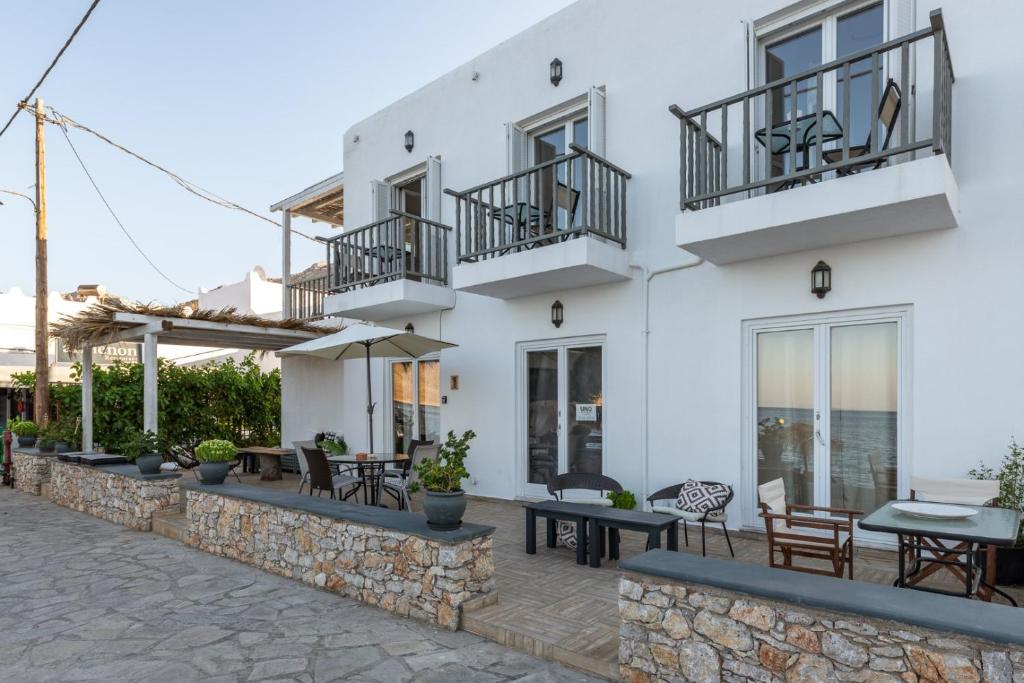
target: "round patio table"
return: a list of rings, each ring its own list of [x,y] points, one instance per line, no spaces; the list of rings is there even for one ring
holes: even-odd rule
[[[382,495],[384,474],[387,465],[405,465],[411,458],[405,453],[373,453],[360,456],[354,454],[338,455],[332,455],[327,458],[330,463],[341,465],[358,465],[359,475],[363,480],[363,484],[369,495],[368,504],[376,506],[381,505],[380,500]]]

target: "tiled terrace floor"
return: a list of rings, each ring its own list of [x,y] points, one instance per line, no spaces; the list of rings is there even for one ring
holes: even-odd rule
[[[616,562],[604,560],[600,569],[575,564],[574,552],[565,548],[549,549],[545,546],[545,524],[538,522],[537,555],[529,556],[524,551],[524,513],[519,502],[471,497],[465,517],[468,521],[495,526],[494,547],[496,568],[497,602],[466,612],[463,625],[466,630],[515,648],[609,678],[617,677],[618,630],[617,583],[620,574]],[[855,580],[891,585],[897,573],[895,552],[860,547],[855,551]],[[730,532],[737,561],[767,565],[766,543],[763,536],[755,533]],[[622,532],[621,558],[626,558],[644,552],[644,538],[638,533]],[[729,552],[723,535],[708,528],[708,556],[729,559]],[[299,480],[286,473],[286,480],[268,484],[243,475],[245,482],[295,490]],[[681,552],[700,553],[700,528],[690,530],[690,545]],[[1019,601],[1024,603],[1024,588],[1007,589]]]

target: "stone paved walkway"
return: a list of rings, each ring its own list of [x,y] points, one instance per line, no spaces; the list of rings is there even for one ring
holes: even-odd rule
[[[0,489],[0,678],[4,681],[229,681],[274,680],[370,682],[435,681],[589,681],[594,679],[463,632],[448,632],[409,620],[224,559],[198,552],[167,539],[122,528],[9,489]]]

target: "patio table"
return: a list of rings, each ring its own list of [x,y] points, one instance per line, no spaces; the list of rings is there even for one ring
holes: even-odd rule
[[[372,453],[359,458],[356,454],[332,455],[327,458],[330,463],[341,465],[357,465],[366,491],[370,493],[368,503],[375,506],[380,504],[380,500],[382,496],[383,476],[386,466],[390,464],[403,464],[409,461],[410,457],[403,453]]]
[[[1002,508],[978,506],[967,506],[977,511],[976,515],[963,519],[934,519],[917,517],[900,512],[892,507],[894,503],[911,501],[891,501],[857,522],[863,530],[897,534],[898,543],[898,576],[893,585],[937,593],[975,598],[990,599],[993,594],[999,594],[1016,607],[1016,602],[1008,595],[994,586],[994,562],[990,559],[984,577],[981,570],[979,546],[1011,546],[1015,543],[1021,521],[1021,512]],[[944,567],[965,584],[961,593],[920,585],[920,581]],[[942,541],[951,541],[956,545],[947,545]]]
[[[771,155],[787,154],[794,145],[797,152],[802,155],[803,166],[792,170],[793,171],[810,169],[810,148],[815,145],[820,145],[842,139],[844,130],[832,111],[822,110],[822,131],[817,130],[817,113],[811,113],[799,117],[795,120],[796,126],[795,137],[791,121],[786,121],[772,127],[769,141],[766,129],[762,128],[755,132],[755,138],[763,147],[769,147]]]
[[[295,449],[269,447],[251,446],[237,449],[238,456],[257,456],[259,460],[260,481],[277,481],[282,479],[281,457],[287,455],[295,455]]]

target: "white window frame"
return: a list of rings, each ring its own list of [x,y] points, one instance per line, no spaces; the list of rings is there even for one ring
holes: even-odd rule
[[[533,166],[537,164],[536,155],[536,142],[537,138],[559,129],[564,129],[566,144],[566,154],[570,151],[569,146],[577,142],[575,138],[575,123],[585,118],[590,126],[589,111],[585,105],[583,108],[565,115],[554,121],[548,121],[531,128],[525,128],[528,146],[527,153],[528,166]],[[589,141],[584,141],[583,147],[587,145]]]
[[[566,351],[571,348],[600,346],[602,355],[602,406],[605,410],[611,405],[614,411],[614,404],[609,402],[608,382],[608,348],[606,334],[516,342],[516,411],[515,458],[516,494],[517,500],[535,500],[539,498],[548,498],[547,492],[541,490],[541,485],[527,484],[529,454],[526,436],[528,416],[527,404],[528,388],[527,355],[528,351],[558,350],[560,373],[558,391],[559,428],[558,443],[560,461],[568,455],[568,435],[566,427],[568,417],[563,409],[567,401],[568,366],[565,362]],[[602,474],[608,470],[607,447],[611,426],[607,419],[602,419],[602,445],[601,464]]]
[[[387,403],[385,436],[384,441],[389,452],[396,452],[396,447],[394,436],[394,419],[393,370],[392,366],[396,363],[412,362],[413,366],[413,421],[411,429],[415,438],[420,433],[419,416],[419,382],[420,376],[419,365],[421,361],[441,361],[440,353],[432,353],[416,358],[410,358],[394,357],[386,359],[385,366],[385,395]]]
[[[758,333],[815,328],[815,408],[822,405],[821,397],[830,397],[830,379],[827,365],[830,358],[827,346],[830,337],[818,333],[817,328],[889,322],[896,322],[898,326],[897,373],[897,496],[909,497],[909,486],[913,462],[912,449],[913,418],[912,405],[912,334],[913,310],[911,305],[893,306],[745,320],[742,324],[742,394],[741,425],[742,444],[741,481],[741,509],[743,526],[750,530],[764,532],[764,523],[757,515],[757,431],[756,426],[757,404],[757,337]],[[819,466],[816,452],[815,471],[815,492],[828,489],[829,468]],[[826,418],[821,434],[826,444],[830,443],[829,422]],[[887,537],[868,535],[873,542],[884,543],[892,542]]]

